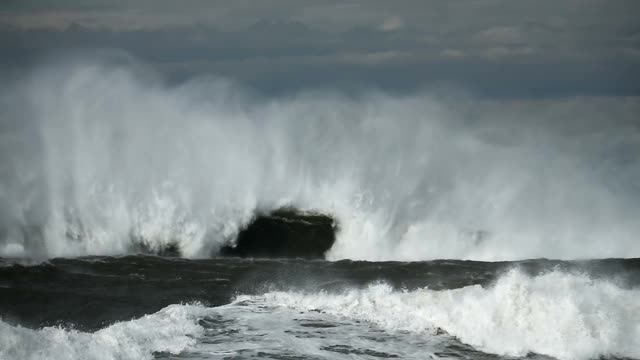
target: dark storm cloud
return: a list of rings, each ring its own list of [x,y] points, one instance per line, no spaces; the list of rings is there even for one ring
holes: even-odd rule
[[[234,78],[262,90],[278,91],[308,87],[377,87],[390,90],[409,91],[424,87],[458,87],[483,95],[537,96],[583,94],[640,94],[640,40],[639,3],[635,1],[545,1],[517,2],[505,0],[463,1],[273,1],[95,1],[9,1],[0,5],[0,55],[5,68],[19,67],[54,53],[101,48],[122,49],[166,72],[169,78],[179,81],[203,72]]]

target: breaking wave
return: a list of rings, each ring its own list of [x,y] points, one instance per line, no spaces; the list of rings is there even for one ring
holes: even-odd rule
[[[560,359],[591,359],[603,356],[640,358],[640,346],[636,343],[640,335],[640,304],[637,300],[640,293],[637,289],[623,289],[607,281],[593,280],[586,276],[556,271],[533,277],[512,269],[490,287],[472,286],[451,290],[435,291],[427,289],[412,291],[394,291],[385,284],[372,285],[364,289],[355,289],[340,294],[275,292],[259,297],[268,304],[293,308],[307,311],[311,310],[377,324],[388,330],[401,330],[435,335],[441,329],[481,351],[510,356],[525,356],[531,352]],[[236,301],[245,301],[256,297],[241,296]]]
[[[203,334],[203,329],[196,321],[207,313],[207,308],[196,305],[171,305],[156,313],[126,322],[120,322],[92,333],[66,329],[59,327],[48,327],[36,330],[10,325],[0,320],[0,359],[20,359],[24,360],[51,359],[152,359],[155,352],[179,353],[195,345],[197,337]]]
[[[208,257],[233,239],[257,212],[288,206],[331,214],[341,225],[335,245],[327,254],[328,259],[407,260],[450,258],[487,260],[541,257],[567,258],[640,256],[639,190],[640,160],[633,156],[640,148],[640,131],[634,119],[640,111],[640,102],[636,98],[509,101],[484,101],[450,95],[391,96],[373,92],[352,96],[328,92],[310,92],[278,98],[259,98],[227,81],[205,77],[177,86],[169,86],[130,63],[96,59],[42,67],[21,80],[7,83],[0,96],[0,256],[41,258],[93,254],[117,254],[174,247],[185,257]]]
[[[410,291],[397,291],[381,283],[337,293],[270,292],[262,295],[240,295],[231,304],[209,308],[198,305],[171,305],[153,314],[129,321],[118,322],[92,333],[59,327],[47,327],[35,330],[0,322],[0,359],[149,359],[160,356],[216,358],[235,355],[239,357],[263,357],[270,352],[284,356],[316,355],[322,357],[349,358],[356,354],[388,355],[392,357],[421,358],[429,354],[447,353],[447,348],[477,358],[486,357],[474,351],[507,356],[525,356],[537,359],[532,353],[564,360],[607,358],[640,358],[640,349],[636,341],[640,336],[640,305],[637,300],[640,293],[638,289],[621,287],[610,281],[592,279],[584,275],[555,271],[533,276],[514,269],[501,276],[491,287],[471,286],[450,290],[437,291],[426,288]],[[460,342],[467,344],[470,348],[460,348]]]

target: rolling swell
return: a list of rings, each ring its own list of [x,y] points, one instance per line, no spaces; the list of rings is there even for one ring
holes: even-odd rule
[[[328,259],[397,260],[424,260],[442,258],[501,260],[547,257],[567,259],[640,256],[639,232],[638,160],[624,155],[640,150],[636,115],[640,106],[635,99],[568,99],[549,102],[525,101],[507,105],[463,97],[432,96],[428,93],[402,97],[371,93],[350,97],[330,92],[301,94],[279,99],[257,99],[223,79],[201,79],[171,88],[127,61],[93,58],[40,67],[22,80],[5,85],[1,95],[0,255],[43,259],[62,256],[113,255],[143,252],[179,254],[188,258],[206,258],[235,242],[256,216],[288,206],[331,216],[340,226],[334,243],[326,254]]]

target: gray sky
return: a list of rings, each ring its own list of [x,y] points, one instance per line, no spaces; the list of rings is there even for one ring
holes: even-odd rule
[[[389,91],[408,91],[437,87],[453,88],[483,96],[529,97],[590,94],[605,95],[638,95],[640,91],[640,1],[630,0],[602,1],[591,0],[537,1],[489,0],[416,0],[394,1],[364,0],[332,1],[258,0],[210,1],[150,1],[22,1],[5,1],[0,4],[0,60],[6,69],[20,68],[55,55],[103,49],[120,49],[166,73],[168,78],[179,81],[204,73],[232,78],[259,90],[275,92],[321,87],[338,88],[379,88]]]

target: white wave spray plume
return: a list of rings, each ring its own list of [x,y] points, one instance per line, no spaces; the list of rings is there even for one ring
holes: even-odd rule
[[[231,240],[256,212],[288,205],[335,215],[340,227],[336,243],[327,255],[329,259],[420,260],[439,258],[484,259],[619,257],[640,256],[639,232],[640,166],[640,130],[634,116],[640,113],[640,102],[635,98],[612,98],[494,101],[425,92],[410,96],[393,96],[372,92],[351,96],[328,91],[312,91],[276,98],[254,97],[231,82],[203,77],[178,86],[168,86],[134,65],[94,60],[44,66],[5,86],[0,97],[0,255],[38,257],[128,253],[141,244],[154,251],[175,243],[185,257],[206,257]]]

